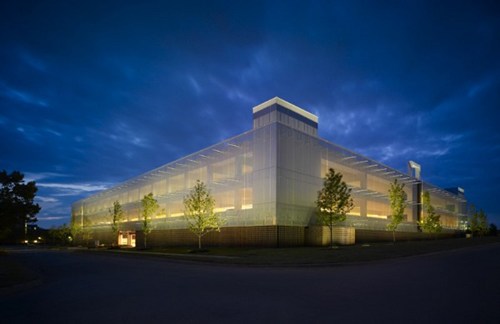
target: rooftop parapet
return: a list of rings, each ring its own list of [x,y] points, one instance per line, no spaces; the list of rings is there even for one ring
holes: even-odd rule
[[[253,108],[253,128],[259,128],[271,123],[278,122],[311,135],[317,136],[318,122],[318,117],[311,113],[282,99],[278,97],[276,97],[254,107]]]

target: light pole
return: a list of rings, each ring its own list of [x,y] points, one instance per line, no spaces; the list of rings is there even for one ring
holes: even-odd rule
[[[28,243],[27,230],[27,220],[25,217],[24,224],[24,243],[28,244],[26,243]]]

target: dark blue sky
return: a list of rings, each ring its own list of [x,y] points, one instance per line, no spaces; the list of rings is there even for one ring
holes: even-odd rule
[[[500,3],[496,1],[264,1],[178,1],[27,1],[2,1],[0,10],[0,169],[19,170],[39,183],[40,225],[45,227],[69,222],[70,205],[74,201],[251,128],[251,107],[277,95],[319,116],[320,136],[403,171],[409,159],[421,163],[423,179],[442,187],[463,186],[469,200],[485,210],[490,220],[500,225],[500,204],[496,201],[500,192],[500,56]]]

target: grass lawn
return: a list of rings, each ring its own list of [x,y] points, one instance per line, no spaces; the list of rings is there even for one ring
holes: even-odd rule
[[[37,279],[36,274],[31,271],[27,269],[15,260],[4,250],[0,249],[0,289],[6,288],[17,285],[33,281]]]
[[[500,243],[500,237],[485,237],[469,239],[461,238],[423,241],[405,241],[393,243],[385,242],[381,243],[361,244],[350,246],[339,246],[334,249],[326,247],[303,247],[281,248],[240,248],[208,247],[206,252],[198,253],[192,253],[194,248],[157,248],[144,251],[129,250],[128,252],[141,254],[160,255],[170,258],[184,259],[227,264],[288,266],[286,265],[325,265],[364,262],[411,256],[432,253],[493,243]]]

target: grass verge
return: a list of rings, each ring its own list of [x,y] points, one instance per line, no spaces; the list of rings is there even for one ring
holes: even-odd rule
[[[193,248],[157,248],[146,250],[120,250],[120,252],[146,255],[163,256],[168,258],[229,264],[287,266],[328,265],[375,261],[433,253],[496,243],[500,243],[500,237],[485,237],[470,239],[461,238],[423,241],[410,241],[391,243],[385,242],[381,243],[361,244],[350,246],[339,246],[334,249],[323,247],[263,248],[239,248],[211,247],[202,253],[192,253]]]

